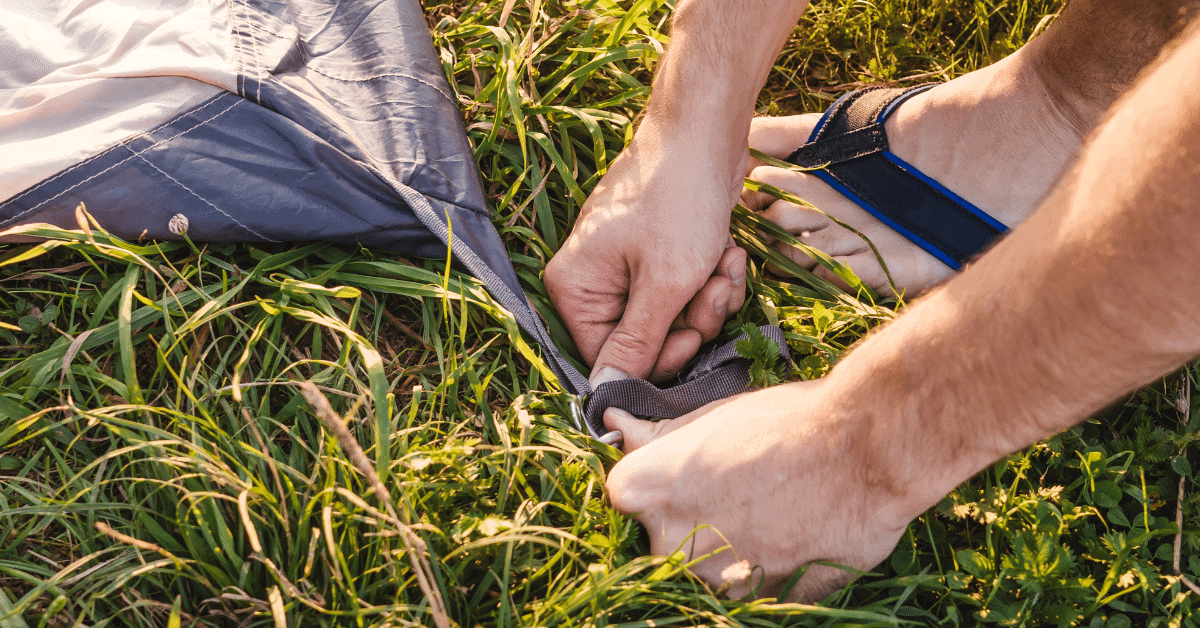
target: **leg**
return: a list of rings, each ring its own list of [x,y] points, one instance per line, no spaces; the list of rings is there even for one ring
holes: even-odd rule
[[[1034,53],[1031,59],[1038,74],[1046,84],[1059,110],[1085,135],[1096,125],[1112,103],[1134,83],[1139,73],[1158,57],[1166,45],[1176,38],[1200,11],[1200,3],[1193,0],[1138,0],[1117,3],[1100,0],[1072,0],[1057,23],[1042,36],[1029,44]]]
[[[1047,32],[1004,60],[951,81],[907,101],[885,124],[893,153],[1012,228],[1023,222],[1058,179],[1085,137],[1140,73],[1183,28],[1200,6],[1197,0],[1110,2],[1102,0],[1073,0],[1060,18]],[[953,271],[813,176],[765,167],[754,170],[750,177],[796,193],[829,214],[859,229],[878,247],[900,290],[914,294],[947,278]],[[869,286],[886,288],[886,278],[873,253],[859,237],[839,227],[823,214],[760,195],[749,195],[745,201],[801,239],[851,266]],[[751,146],[781,158],[806,141],[819,115],[756,119],[751,131]],[[816,263],[794,248],[780,248],[807,268]]]

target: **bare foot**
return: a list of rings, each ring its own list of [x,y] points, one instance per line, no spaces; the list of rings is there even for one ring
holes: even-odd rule
[[[907,99],[884,124],[893,153],[1012,229],[1031,213],[1073,157],[1088,129],[1080,129],[1061,113],[1023,49],[1003,60]],[[876,246],[894,280],[896,290],[911,297],[951,276],[954,270],[887,226],[813,175],[759,165],[747,175],[752,179],[784,189],[815,205],[820,211],[779,200],[764,193],[745,193],[744,202],[804,242],[821,250],[852,269],[870,287],[887,291],[889,282],[877,258],[863,239],[832,221],[831,216],[859,230]],[[750,133],[750,146],[781,160],[806,141],[820,117],[819,113],[798,116],[754,119]],[[842,283],[799,249],[779,242],[775,248],[799,264],[832,281]]]

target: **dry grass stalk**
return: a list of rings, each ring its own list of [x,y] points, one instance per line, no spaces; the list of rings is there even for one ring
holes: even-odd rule
[[[354,466],[363,474],[376,497],[385,507],[389,518],[400,534],[410,558],[420,588],[429,601],[431,613],[438,628],[449,628],[450,622],[439,590],[432,585],[434,580],[424,543],[397,515],[389,492],[380,480],[373,466],[341,417],[334,412],[327,399],[312,382],[302,382],[299,387],[305,399],[317,415],[334,435]]]
[[[1179,577],[1180,581],[1193,592],[1200,595],[1200,586],[1198,586],[1181,573],[1181,556],[1183,521],[1183,505],[1185,494],[1185,487],[1186,477],[1181,477],[1179,482],[1178,495],[1176,518],[1177,533],[1174,540],[1173,555],[1173,571],[1175,575]]]
[[[95,525],[96,530],[109,537],[117,541],[137,547],[137,548],[157,553],[164,557],[169,559],[177,565],[182,564],[182,561],[167,550],[156,544],[141,540],[116,531],[107,524],[103,522],[96,522]]]

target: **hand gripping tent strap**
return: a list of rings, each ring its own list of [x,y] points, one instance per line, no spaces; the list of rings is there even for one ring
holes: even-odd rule
[[[1006,226],[924,174],[891,152],[884,125],[889,116],[906,100],[935,86],[931,84],[908,89],[873,87],[850,93],[837,100],[824,114],[807,142],[787,157],[786,161],[805,168],[819,168],[814,174],[880,220],[955,270],[985,249],[1007,230]]]
[[[433,46],[422,10],[417,0],[172,0],[172,11],[163,11],[162,0],[103,1],[81,6],[72,0],[0,5],[0,52],[9,63],[0,73],[0,156],[7,167],[0,174],[0,230],[32,222],[74,228],[74,208],[83,202],[104,228],[125,239],[180,240],[178,215],[187,219],[187,236],[196,241],[284,242],[320,240],[376,247],[423,257],[443,258],[448,244],[455,256],[538,343],[565,390],[580,397],[592,392],[585,377],[556,349],[537,312],[525,296],[489,214],[457,105]],[[670,417],[671,412],[656,405],[645,414]],[[590,411],[609,402],[605,395],[589,402]],[[637,409],[643,406],[617,398],[610,403]]]
[[[738,341],[747,339],[749,335],[744,334],[738,338],[702,353],[689,365],[688,373],[674,386],[664,389],[642,379],[626,379],[607,382],[599,385],[588,398],[585,417],[587,430],[596,438],[608,432],[603,423],[603,412],[610,407],[618,407],[638,417],[670,419],[680,417],[715,401],[748,391],[750,361],[739,354],[736,347]],[[791,361],[783,331],[777,326],[767,325],[759,328],[764,335],[775,342],[782,359]]]

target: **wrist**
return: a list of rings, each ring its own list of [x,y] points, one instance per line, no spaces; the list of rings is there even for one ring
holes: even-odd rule
[[[643,174],[655,169],[676,175],[687,174],[698,183],[707,183],[721,186],[717,193],[722,195],[722,208],[727,213],[738,201],[749,160],[748,132],[739,136],[733,136],[699,124],[659,119],[647,116],[639,126],[626,152],[636,155]]]
[[[954,488],[997,459],[1049,434],[1034,426],[1020,426],[1011,406],[1012,397],[995,373],[974,368],[981,363],[1004,360],[999,355],[966,355],[970,350],[961,339],[972,335],[972,321],[962,319],[954,306],[941,300],[937,291],[911,307],[905,315],[861,344],[829,374],[836,415],[845,417],[855,456],[867,481],[892,498],[887,502],[897,518],[908,521],[920,515]]]

